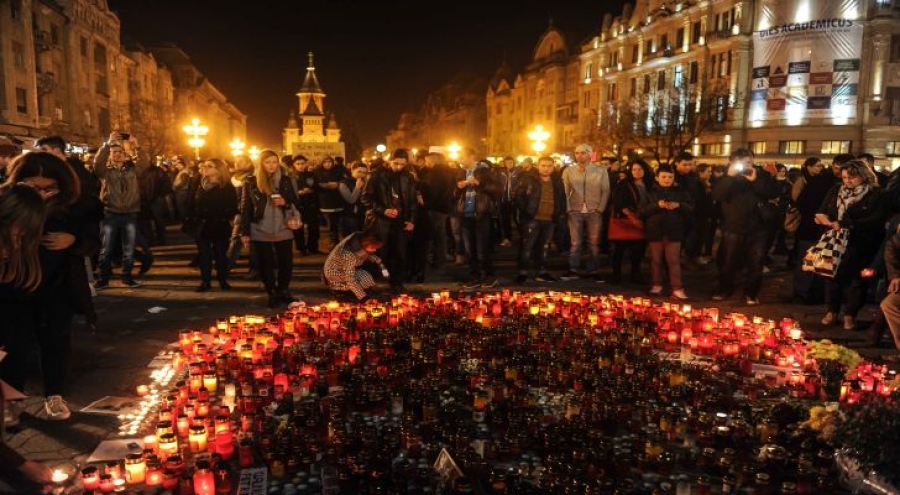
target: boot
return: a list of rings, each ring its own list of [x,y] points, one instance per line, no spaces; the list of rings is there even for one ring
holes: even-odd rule
[[[297,299],[293,297],[287,289],[283,289],[285,290],[280,290],[276,292],[276,298],[281,302],[285,304],[289,304],[297,301]]]
[[[231,290],[232,288],[226,278],[219,278],[218,282],[221,289],[224,290]]]
[[[880,343],[885,330],[886,324],[883,312],[879,310],[876,312],[873,320],[871,326],[870,336],[867,342],[867,347],[878,347]]]
[[[276,308],[282,304],[281,300],[275,292],[268,292],[268,304],[267,304],[269,308]]]
[[[201,282],[199,286],[195,289],[195,292],[205,292],[210,290],[211,288],[211,283],[207,281],[203,281],[205,282]]]

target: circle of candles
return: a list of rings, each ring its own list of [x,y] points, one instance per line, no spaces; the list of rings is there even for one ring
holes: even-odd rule
[[[146,384],[137,385],[136,392],[139,397],[144,397],[148,395],[149,393],[149,388]]]
[[[128,484],[139,484],[145,482],[146,468],[144,458],[142,454],[128,454],[125,459],[125,470],[126,480]]]

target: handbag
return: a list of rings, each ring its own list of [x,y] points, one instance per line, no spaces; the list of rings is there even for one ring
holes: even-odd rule
[[[292,203],[285,211],[285,225],[288,229],[293,230],[297,230],[303,227],[303,223],[299,212]]]
[[[787,209],[785,216],[784,227],[785,232],[790,233],[796,232],[799,228],[801,220],[801,216],[798,208],[791,206]]]
[[[757,210],[761,219],[764,223],[768,223],[777,218],[779,214],[779,206],[776,204],[769,201],[761,201],[757,203]]]
[[[816,244],[811,247],[807,250],[803,259],[802,270],[811,272],[829,278],[834,278],[838,270],[842,258],[846,251],[849,238],[849,229],[843,229],[835,230],[831,229],[823,234]]]
[[[612,214],[609,220],[608,237],[611,240],[640,240],[645,239],[644,225],[642,220],[635,216],[628,216],[619,218]]]
[[[198,239],[202,233],[205,226],[206,220],[197,218],[189,217],[183,221],[181,231],[194,239]]]

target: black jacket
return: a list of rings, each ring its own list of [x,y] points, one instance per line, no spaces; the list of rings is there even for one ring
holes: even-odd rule
[[[231,225],[235,215],[238,211],[238,203],[235,189],[229,180],[224,186],[214,187],[208,190],[200,187],[201,182],[200,177],[192,179],[188,187],[189,191],[185,214],[186,218],[199,220],[203,221],[203,226],[200,232],[200,239],[227,239],[231,237],[232,227]]]
[[[489,168],[485,167],[479,167],[474,170],[474,177],[478,180],[479,185],[475,187],[476,196],[475,205],[475,216],[478,218],[488,215],[493,215],[496,209],[497,202],[500,201],[502,194],[502,186],[496,179],[496,178]],[[460,218],[464,218],[464,209],[466,193],[466,189],[459,189],[457,186],[455,190],[456,198],[456,213]],[[457,172],[456,181],[458,182],[466,179],[466,170],[461,170]]]
[[[640,196],[636,186],[631,181],[625,180],[617,182],[616,186],[612,190],[610,202],[611,208],[608,208],[616,218],[623,218],[627,216],[621,212],[626,208],[631,212],[637,214],[640,207]],[[650,185],[645,187],[645,192],[654,186]]]
[[[798,240],[811,241],[818,240],[825,228],[814,221],[815,215],[822,205],[825,198],[829,193],[835,182],[833,175],[827,170],[814,176],[810,176],[804,171],[806,183],[794,203],[800,213],[800,224],[795,235]]]
[[[759,212],[759,203],[768,201],[777,197],[779,193],[778,185],[773,177],[760,167],[756,167],[757,179],[751,182],[742,176],[724,176],[715,183],[712,193],[714,199],[720,203],[722,214],[722,232],[741,235],[745,235],[763,231],[766,227]]]
[[[520,222],[529,222],[533,220],[538,210],[543,189],[546,183],[541,179],[536,171],[529,171],[519,176],[513,198],[520,216]],[[551,176],[549,185],[553,188],[554,207],[551,220],[555,220],[565,213],[567,204],[564,187],[560,176]]]
[[[676,184],[669,188],[662,188],[655,185],[649,188],[646,196],[639,208],[640,215],[644,220],[645,236],[648,241],[662,241],[666,239],[679,242],[683,239],[693,207],[692,198],[683,188]],[[679,203],[679,207],[674,210],[661,209],[658,202],[662,200]]]
[[[242,195],[240,205],[240,216],[241,234],[244,236],[250,236],[250,224],[259,222],[263,218],[268,201],[268,197],[259,190],[255,174],[246,178],[242,190]],[[301,205],[298,196],[296,192],[297,188],[295,183],[291,178],[286,169],[282,167],[281,172],[281,180],[279,184],[278,192],[285,200],[288,205],[292,204],[299,209]]]
[[[424,209],[447,214],[453,213],[454,209],[454,197],[456,186],[455,174],[454,170],[445,164],[441,165],[439,164],[429,168],[423,168],[419,173],[420,180],[419,184],[419,188],[423,198]]]
[[[398,172],[394,172],[388,169],[379,169],[371,174],[362,197],[363,203],[367,210],[366,219],[366,224],[375,226],[383,235],[393,222],[398,222],[401,226],[406,222],[415,222],[418,205],[417,200],[417,190],[415,180],[412,174],[405,170]],[[399,214],[395,220],[384,215],[386,209],[398,208]]]
[[[880,248],[884,237],[885,222],[887,218],[887,206],[884,193],[879,187],[872,189],[863,197],[848,208],[839,223],[841,227],[850,230],[847,249],[839,266],[839,273],[845,273],[849,275],[858,276],[860,270],[868,266],[873,260]],[[828,193],[818,212],[825,214],[833,221],[837,219],[838,214],[837,199],[841,184],[835,184]]]
[[[346,204],[337,189],[324,189],[321,184],[334,182],[340,184],[345,178],[344,169],[333,165],[330,169],[326,169],[320,166],[314,170],[313,175],[315,182],[315,190],[317,191],[319,207],[321,210],[331,212],[342,211]]]

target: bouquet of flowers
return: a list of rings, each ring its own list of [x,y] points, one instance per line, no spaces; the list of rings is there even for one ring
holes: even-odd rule
[[[846,347],[834,343],[826,339],[818,341],[810,341],[808,349],[807,356],[815,359],[819,365],[821,372],[821,361],[825,360],[839,363],[847,370],[853,370],[862,361],[862,357],[855,351]]]
[[[873,470],[895,486],[900,484],[900,446],[900,403],[888,398],[874,396],[849,407],[837,421],[834,439],[837,445],[846,449],[861,466],[864,470]]]

